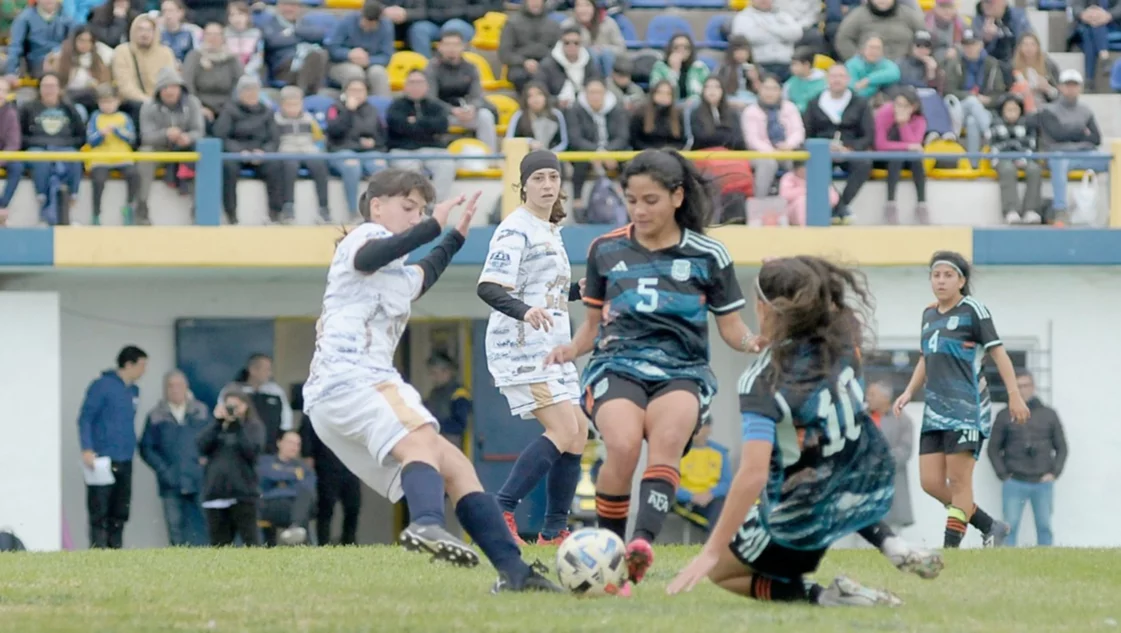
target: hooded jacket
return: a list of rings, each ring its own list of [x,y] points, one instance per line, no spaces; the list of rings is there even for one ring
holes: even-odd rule
[[[143,14],[134,19],[130,27],[129,43],[118,45],[114,50],[111,66],[112,74],[122,100],[128,102],[145,102],[155,94],[160,72],[165,69],[172,69],[178,65],[173,50],[161,43],[158,24],[148,14]],[[146,21],[151,24],[155,32],[152,45],[144,50],[135,44],[137,27],[142,21]]]
[[[179,73],[172,68],[164,68],[159,72],[155,85],[156,96],[141,107],[140,114],[140,133],[142,145],[160,151],[165,151],[183,148],[172,147],[167,138],[167,130],[172,127],[178,127],[186,133],[196,142],[205,135],[205,124],[200,101],[187,90]],[[181,94],[177,102],[166,104],[159,95],[160,90],[173,85],[181,86]]]
[[[568,127],[569,150],[574,151],[622,151],[629,147],[630,141],[629,118],[627,114],[619,104],[614,94],[608,91],[605,95],[603,105],[599,112],[594,111],[588,103],[585,94],[579,95],[575,106],[570,109],[566,119]]]
[[[586,48],[581,47],[575,61],[569,60],[564,53],[563,45],[559,40],[554,46],[549,57],[541,62],[537,78],[545,84],[550,94],[564,102],[574,102],[578,94],[582,93],[585,81],[592,78],[601,78],[601,74],[590,53]]]

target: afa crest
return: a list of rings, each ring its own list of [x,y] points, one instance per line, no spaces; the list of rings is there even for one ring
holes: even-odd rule
[[[688,281],[691,276],[692,270],[692,265],[688,260],[682,259],[677,259],[673,261],[671,269],[671,276],[675,281],[682,282]]]
[[[958,327],[959,323],[959,316],[953,316],[948,319],[947,324],[947,329],[954,330]]]

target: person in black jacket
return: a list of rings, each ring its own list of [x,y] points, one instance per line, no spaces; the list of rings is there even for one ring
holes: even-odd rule
[[[681,150],[688,144],[687,123],[681,109],[675,102],[675,87],[666,79],[654,85],[650,91],[650,96],[644,105],[632,115],[630,126],[630,133],[633,149],[638,150],[671,148]]]
[[[45,73],[38,86],[39,98],[24,104],[19,111],[19,116],[22,139],[22,149],[32,151],[77,151],[86,143],[86,126],[83,118],[76,108],[62,97],[60,77],[53,73]],[[52,175],[57,169],[65,173],[61,187],[69,190],[72,202],[77,194],[84,166],[81,162],[32,162],[31,174],[40,206],[41,221],[53,224],[68,215],[49,205],[48,197]]]
[[[282,161],[253,161],[250,155],[276,152],[279,145],[279,134],[273,109],[260,101],[260,79],[250,75],[244,75],[238,80],[235,99],[228,102],[216,119],[213,128],[213,135],[223,141],[224,151],[243,154],[248,159],[242,162],[234,161],[222,161],[223,177],[222,185],[223,205],[230,224],[237,224],[237,182],[242,169],[248,167],[255,171],[265,181],[270,221],[278,221],[285,209],[284,165]]]
[[[478,68],[463,58],[465,41],[459,32],[453,30],[444,32],[441,37],[436,55],[429,63],[426,69],[431,91],[449,109],[449,125],[462,127],[468,130],[473,130],[477,139],[487,144],[495,154],[499,150],[496,127],[497,120],[494,108],[485,99]]]
[[[581,27],[571,24],[563,29],[561,38],[553,48],[549,57],[541,61],[539,72],[536,79],[546,86],[560,108],[566,109],[574,105],[577,97],[588,80],[602,77],[596,61],[582,43]]]
[[[516,92],[522,93],[526,84],[536,77],[540,69],[540,63],[548,57],[561,35],[561,26],[547,14],[545,0],[524,0],[520,10],[514,13],[510,13],[501,33],[499,41],[498,58],[500,64],[508,67],[507,77],[514,85]]]
[[[342,179],[350,214],[355,217],[358,213],[358,188],[360,180],[384,168],[384,161],[371,158],[363,158],[361,154],[383,152],[387,150],[385,130],[376,107],[369,102],[366,81],[362,78],[355,78],[347,83],[338,102],[329,107],[326,117],[327,123],[325,132],[328,152],[350,152],[357,155],[349,158],[343,157],[330,160],[330,169]]]
[[[310,468],[314,469],[317,475],[316,488],[317,500],[316,519],[317,545],[324,546],[332,544],[331,533],[333,516],[336,505],[341,503],[343,512],[341,537],[336,544],[343,545],[356,545],[356,535],[361,507],[362,485],[358,477],[346,467],[330,448],[320,439],[309,418],[304,416],[298,428],[302,443],[301,453]],[[303,383],[293,385],[291,401],[295,409],[303,411]]]
[[[303,20],[304,9],[299,0],[278,0],[275,9],[266,9],[266,18],[253,20],[261,32],[264,45],[265,62],[271,77],[289,84],[298,86],[307,94],[315,94],[323,86],[329,62],[328,52],[323,46],[328,33],[318,22]]]
[[[729,150],[746,150],[746,145],[740,121],[740,114],[735,107],[728,103],[722,81],[719,77],[711,76],[704,83],[701,102],[690,113],[690,130],[692,134],[692,149],[722,148]]]
[[[608,91],[602,79],[593,78],[586,81],[576,103],[569,111],[565,118],[569,131],[569,151],[613,152],[627,150],[630,145],[630,117],[613,94]],[[590,173],[602,174],[618,169],[618,162],[609,160],[573,163],[572,183],[575,200],[574,206],[577,210],[583,206],[583,187]]]
[[[264,426],[258,419],[247,396],[231,389],[214,409],[215,421],[202,431],[197,438],[199,452],[206,460],[203,506],[206,512],[212,546],[232,545],[237,534],[245,546],[260,545],[257,517],[260,494],[256,464],[265,442]]]
[[[387,113],[388,143],[391,154],[446,154],[448,144],[445,136],[448,130],[448,111],[443,103],[429,95],[429,82],[423,70],[413,70],[407,75],[403,96],[392,100]],[[402,169],[425,170],[429,172],[438,200],[448,196],[455,179],[455,162],[451,160],[426,159],[422,160],[397,160],[393,166]]]
[[[406,39],[409,49],[428,57],[432,56],[433,43],[449,33],[455,33],[464,41],[471,41],[475,33],[473,22],[481,18],[489,11],[503,12],[503,3],[496,0],[419,0],[416,4],[421,6],[406,12],[410,22],[406,31]]]
[[[827,89],[809,103],[803,116],[807,138],[831,139],[834,162],[841,165],[848,175],[844,189],[832,213],[834,224],[848,224],[851,220],[852,213],[850,206],[861,188],[867,181],[871,171],[871,160],[838,160],[845,152],[870,150],[875,137],[873,115],[868,103],[849,89],[850,74],[842,64],[836,64],[827,72]]]

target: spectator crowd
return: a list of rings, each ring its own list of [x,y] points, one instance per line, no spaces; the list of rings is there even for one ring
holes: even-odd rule
[[[226,152],[243,155],[224,164],[222,202],[229,223],[237,223],[237,180],[250,177],[264,180],[270,221],[292,221],[296,181],[303,176],[314,181],[321,218],[329,221],[327,180],[333,174],[342,179],[348,211],[356,214],[358,181],[385,166],[385,152],[429,174],[440,196],[446,194],[457,176],[455,162],[437,159],[458,135],[474,136],[489,153],[499,152],[499,136],[528,138],[532,147],[592,152],[655,148],[794,151],[810,138],[830,140],[841,183],[831,194],[834,223],[850,222],[854,198],[871,176],[887,175],[884,223],[899,223],[896,191],[908,172],[918,198],[913,218],[928,223],[926,168],[921,160],[846,160],[851,151],[1065,152],[1061,159],[973,160],[972,169],[990,170],[999,183],[1006,222],[1035,224],[1065,217],[1069,171],[1105,167],[1104,159],[1083,155],[1101,145],[1102,133],[1081,94],[1108,55],[1108,31],[1120,19],[1110,3],[1074,2],[1072,36],[1086,54],[1086,73],[1059,69],[1043,49],[1024,11],[1005,0],[979,0],[975,15],[964,15],[954,0],[935,0],[925,14],[914,0],[756,0],[721,23],[717,43],[697,42],[687,28],[668,33],[662,50],[628,51],[626,4],[599,0],[529,0],[507,7],[496,1],[402,0],[401,6],[366,0],[360,9],[328,20],[294,0],[249,6],[241,0],[33,0],[14,0],[2,97],[8,100],[14,89],[30,93],[0,108],[0,148],[36,151],[84,151],[80,161],[8,163],[0,217],[29,170],[45,224],[65,222],[86,167],[93,185],[93,223],[100,221],[105,183],[116,175],[128,184],[127,219],[140,225],[149,222],[148,198],[156,176],[186,195],[195,175],[190,163],[163,165],[127,160],[130,151],[189,152],[204,135],[222,140]],[[721,220],[805,224],[805,169],[799,163],[766,158],[752,161],[746,178],[733,160],[705,160],[702,166],[719,178]],[[598,222],[619,163],[608,159],[573,164],[574,216],[580,222]],[[478,23],[508,8],[497,45],[498,74],[471,49]],[[506,79],[518,96],[516,112],[489,98],[494,74]],[[421,59],[410,69],[394,74],[398,41]],[[321,160],[261,160],[262,154],[275,152],[331,155]],[[1050,171],[1053,200],[1042,199],[1043,172]],[[725,49],[721,61],[701,54],[702,45]]]

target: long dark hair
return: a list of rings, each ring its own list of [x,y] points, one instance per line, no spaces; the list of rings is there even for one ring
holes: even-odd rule
[[[964,256],[957,252],[945,250],[935,252],[930,259],[929,269],[933,269],[934,265],[939,262],[945,262],[950,264],[957,269],[959,273],[963,278],[965,282],[961,289],[962,296],[969,296],[972,292],[971,279],[972,269],[971,265]]]
[[[677,94],[676,88],[667,80],[662,80],[652,86],[642,110],[643,124],[642,129],[645,134],[653,134],[658,126],[657,113],[660,106],[655,103],[654,96],[662,85],[670,86],[672,96]],[[667,114],[669,121],[669,129],[672,136],[676,139],[683,139],[683,130],[681,109],[676,104],[676,95],[674,101],[667,109]]]
[[[625,168],[622,177],[623,188],[626,189],[631,178],[641,175],[649,177],[671,193],[680,188],[683,192],[683,200],[681,206],[676,209],[674,217],[676,223],[683,229],[703,234],[712,214],[713,185],[692,163],[676,150],[670,149],[657,150],[649,149],[639,153]]]
[[[739,121],[735,120],[733,109],[727,102],[727,93],[721,80],[715,76],[709,76],[703,83],[707,86],[710,81],[721,87],[721,95],[717,104],[713,105],[704,100],[702,91],[701,103],[697,106],[697,116],[702,131],[706,134],[712,134],[717,128],[717,123],[713,111],[717,112],[720,122],[727,124],[731,123],[737,125]]]
[[[91,39],[91,55],[90,74],[99,84],[111,82],[111,71],[102,60],[97,51],[97,39],[88,25],[80,25],[75,28],[64,42],[58,55],[56,69],[62,83],[61,88],[64,93],[73,70],[77,63],[77,39],[83,35],[89,35]],[[111,2],[106,2],[110,7],[111,12]]]
[[[818,378],[828,375],[841,357],[848,356],[859,362],[858,351],[871,341],[871,320],[874,309],[874,299],[868,290],[865,276],[857,270],[847,268],[818,257],[801,255],[773,260],[763,265],[756,280],[758,299],[771,307],[772,313],[764,322],[764,334],[772,343],[772,363],[779,378],[791,368],[795,355],[803,352],[805,344],[813,345],[818,364],[810,369]]]
[[[539,115],[533,112],[529,106],[529,95],[531,90],[539,90],[545,97],[545,106],[541,116],[556,120],[555,116],[552,111],[554,103],[549,91],[545,85],[538,81],[530,81],[524,86],[519,100],[521,114],[515,132],[517,136],[533,138],[533,118]]]
[[[752,63],[752,48],[747,38],[741,35],[734,35],[729,38],[722,63],[717,74],[724,88],[725,94],[735,94],[739,89],[739,74],[743,72],[740,63],[735,60],[735,52],[739,50],[748,50],[748,56],[747,63]]]

